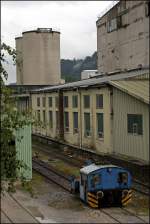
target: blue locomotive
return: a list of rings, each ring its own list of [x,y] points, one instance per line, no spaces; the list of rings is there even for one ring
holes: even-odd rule
[[[130,202],[132,196],[131,185],[131,176],[129,172],[125,169],[117,166],[111,165],[97,165],[93,163],[80,169],[80,174],[79,178],[75,178],[72,182],[72,191],[75,193],[79,193],[80,195],[80,199],[84,202],[88,204],[93,208],[105,207],[112,206],[124,206]]]

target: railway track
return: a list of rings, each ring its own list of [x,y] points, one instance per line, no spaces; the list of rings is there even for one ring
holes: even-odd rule
[[[76,159],[71,155],[67,155],[69,156],[62,154],[64,153],[60,153],[60,151],[57,155],[57,152],[52,150],[50,152],[50,150],[49,146],[44,145],[44,147],[42,146],[38,146],[40,145],[33,144],[33,148],[36,149],[40,150],[38,151],[42,151],[44,152],[53,158],[56,158],[61,159],[69,164],[70,164],[76,167],[81,168],[81,166],[85,163],[83,162],[85,161]],[[132,189],[135,191],[136,191],[147,196],[149,196],[150,191],[149,191],[150,189],[148,185],[143,183],[140,181],[136,179],[133,179]]]
[[[138,192],[147,196],[149,196],[150,194],[150,187],[148,185],[141,182],[135,179],[133,179],[132,189]]]
[[[33,166],[33,169],[37,172],[38,172],[47,179],[55,183],[60,186],[67,191],[71,193],[70,176],[67,176],[60,172],[55,170],[53,167],[46,163],[40,160],[33,158],[32,162]],[[113,220],[113,223],[129,223],[127,222],[129,218],[135,223],[146,223],[145,221],[133,213],[123,208],[108,208],[106,209],[102,209],[100,210],[102,213],[106,215]],[[120,216],[116,215],[119,211],[119,215]],[[115,213],[114,210],[115,209]],[[122,218],[123,216],[123,220]]]
[[[57,171],[46,163],[40,160],[34,159],[33,157],[32,162],[32,166],[33,170],[34,170],[38,172],[47,179],[57,184],[66,190],[70,192],[71,192],[70,178],[63,174],[59,172],[55,172]]]

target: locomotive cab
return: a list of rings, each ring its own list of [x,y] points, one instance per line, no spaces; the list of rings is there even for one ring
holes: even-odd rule
[[[120,167],[112,165],[106,165],[100,166],[93,164],[88,165],[90,166],[83,167],[80,171],[80,199],[85,202],[89,204],[90,206],[94,208],[110,206],[126,205],[131,199],[131,177],[130,173],[126,170]]]

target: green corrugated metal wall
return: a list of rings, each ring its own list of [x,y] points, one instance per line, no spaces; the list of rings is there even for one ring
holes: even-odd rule
[[[22,174],[24,178],[28,180],[32,179],[32,152],[31,135],[31,125],[27,125],[29,126],[24,126],[24,127],[16,131],[16,146],[17,158],[22,161],[26,164],[28,168],[27,169],[23,168],[21,168],[19,172],[19,177]]]

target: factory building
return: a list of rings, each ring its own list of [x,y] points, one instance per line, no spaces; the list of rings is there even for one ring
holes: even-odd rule
[[[30,91],[29,98],[31,108],[38,121],[42,122],[41,126],[34,126],[32,132],[36,134],[44,136],[82,148],[89,149],[101,154],[115,155],[134,160],[140,160],[145,162],[149,162],[149,70],[149,33],[148,29],[149,13],[149,2],[143,1],[120,1],[97,20],[97,42],[98,64],[98,74],[94,77],[76,82],[61,84],[60,77],[53,75],[47,76],[48,72],[54,71],[56,67],[58,57],[52,56],[50,62],[53,62],[45,68],[42,63],[48,63],[47,58],[45,62],[43,55],[51,55],[47,51],[47,47],[45,47],[40,59],[37,55],[40,51],[36,52],[36,61],[33,56],[34,46],[29,56],[24,57],[26,62],[20,63],[23,68],[23,73],[19,73],[18,79],[21,84],[52,85],[52,86],[43,87]],[[40,30],[23,33],[22,40],[25,36],[30,38],[30,34],[39,39],[50,35],[52,39],[52,32]],[[24,72],[24,67],[30,59],[33,59],[33,67],[26,68],[27,76]],[[23,49],[22,41],[18,38],[18,48]],[[19,56],[23,58],[23,54],[24,50],[20,50]],[[57,37],[59,39],[59,32],[53,32]],[[41,41],[37,49],[44,45]],[[33,45],[30,45],[31,50]]]
[[[102,154],[114,154],[128,156],[135,159],[140,159],[147,162],[149,158],[149,126],[148,128],[149,120],[149,69],[136,69],[129,72],[112,74],[108,76],[94,78],[66,84],[51,87],[47,87],[32,91],[31,93],[32,109],[38,120],[41,120],[46,126],[32,128],[34,133],[42,135],[69,143],[82,148],[88,148]]]
[[[103,13],[99,18],[96,23],[97,27],[97,39],[98,69],[98,73],[106,73],[110,72],[128,70],[140,67],[144,67],[149,65],[149,25],[150,1],[128,1],[122,0],[124,1],[118,1],[116,5],[115,5],[109,10]]]
[[[17,78],[17,84],[20,85],[55,85],[61,83],[60,64],[60,32],[51,30],[47,28],[39,28],[36,30],[27,31],[22,33],[22,37],[15,38],[16,42],[17,58],[17,64],[16,68]]]

